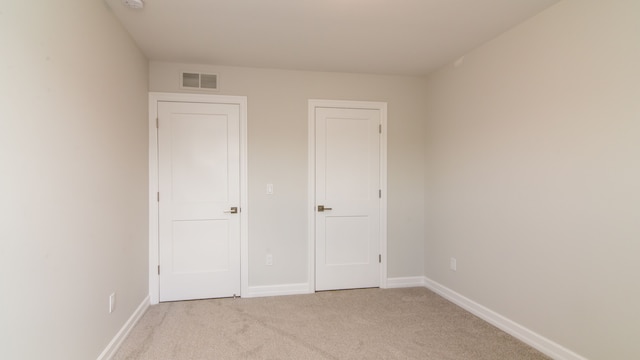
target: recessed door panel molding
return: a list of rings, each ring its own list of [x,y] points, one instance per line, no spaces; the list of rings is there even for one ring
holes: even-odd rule
[[[196,273],[229,272],[234,264],[229,260],[232,258],[231,253],[235,248],[231,241],[233,238],[230,233],[230,227],[234,225],[227,220],[180,220],[172,222],[170,249],[168,249],[172,255],[168,264],[170,266],[169,273],[179,275],[185,275]]]
[[[325,253],[319,256],[322,260],[323,264],[328,267],[335,266],[366,265],[370,264],[372,260],[370,243],[370,239],[374,237],[370,230],[371,226],[371,219],[365,215],[359,216],[327,216],[324,225],[324,229],[325,239],[323,249],[319,249]],[[377,252],[374,251],[373,261],[377,262]]]
[[[367,200],[371,199],[371,173],[378,173],[378,163],[377,154],[375,160],[370,159],[372,152],[378,153],[378,120],[372,120],[380,118],[376,110],[364,110],[356,109],[363,114],[348,114],[348,110],[339,110],[340,114],[326,114],[330,109],[318,108],[316,116],[326,116],[322,129],[317,129],[318,134],[327,145],[322,147],[324,152],[320,160],[325,162],[324,167],[331,176],[327,177],[323,191],[329,197],[336,199],[355,200]]]
[[[229,120],[227,115],[215,114],[174,114],[175,118],[170,122],[172,154],[172,191],[173,201],[181,203],[227,201],[229,200],[229,191],[237,191],[230,187],[230,181],[238,181],[238,179],[229,179],[226,171],[217,170],[230,168],[229,158],[236,158],[238,153],[237,148],[227,149],[227,136],[238,136],[236,129],[229,129]],[[234,150],[236,154],[230,154],[229,150]]]

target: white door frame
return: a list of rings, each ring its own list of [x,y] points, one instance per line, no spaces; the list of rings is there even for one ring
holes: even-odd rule
[[[241,211],[239,215],[241,226],[240,231],[241,271],[241,294],[248,294],[248,214],[247,151],[247,96],[231,96],[196,94],[149,92],[149,206],[149,295],[151,304],[159,304],[159,277],[158,273],[159,259],[159,234],[158,230],[159,222],[159,213],[157,197],[158,189],[158,161],[157,122],[157,102],[218,103],[239,105],[240,109],[240,202]]]
[[[382,130],[380,141],[380,186],[382,194],[380,205],[380,252],[382,260],[380,267],[380,288],[387,288],[387,103],[383,102],[330,100],[310,99],[308,103],[308,161],[309,165],[308,172],[308,274],[309,293],[315,292],[315,255],[316,251],[315,242],[316,217],[315,200],[315,152],[316,148],[315,139],[315,109],[319,107],[326,108],[371,109],[380,111]]]

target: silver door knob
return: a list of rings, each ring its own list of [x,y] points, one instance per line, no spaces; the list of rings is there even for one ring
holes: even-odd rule
[[[225,210],[224,213],[229,213],[234,214],[238,213],[238,208],[236,207],[231,207],[230,210]]]
[[[326,211],[331,210],[333,209],[329,207],[325,207],[324,205],[318,205],[317,208],[318,212],[322,212]]]

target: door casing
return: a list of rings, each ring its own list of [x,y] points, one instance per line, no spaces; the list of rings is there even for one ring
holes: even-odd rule
[[[158,113],[157,108],[158,102],[210,103],[237,104],[240,108],[240,204],[241,210],[239,214],[241,226],[240,230],[241,294],[248,294],[248,220],[249,211],[248,207],[247,154],[247,98],[243,96],[229,96],[196,94],[149,92],[149,99],[149,212],[149,290],[150,304],[159,304],[159,277],[158,273],[159,257],[159,234],[158,230],[159,222],[158,202],[157,198],[159,189],[158,182],[158,161],[157,122]]]
[[[316,189],[315,176],[316,143],[315,138],[315,116],[316,108],[372,109],[380,111],[382,130],[380,138],[380,186],[382,195],[380,200],[380,252],[381,256],[380,273],[380,288],[387,288],[387,103],[383,102],[327,100],[310,99],[308,103],[308,199],[308,282],[310,294],[315,292],[315,255],[316,251],[315,242],[316,217],[315,200]]]

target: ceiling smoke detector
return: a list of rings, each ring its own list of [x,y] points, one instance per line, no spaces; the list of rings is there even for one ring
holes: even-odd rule
[[[143,0],[122,0],[123,4],[128,7],[135,9],[142,9],[144,6]]]

